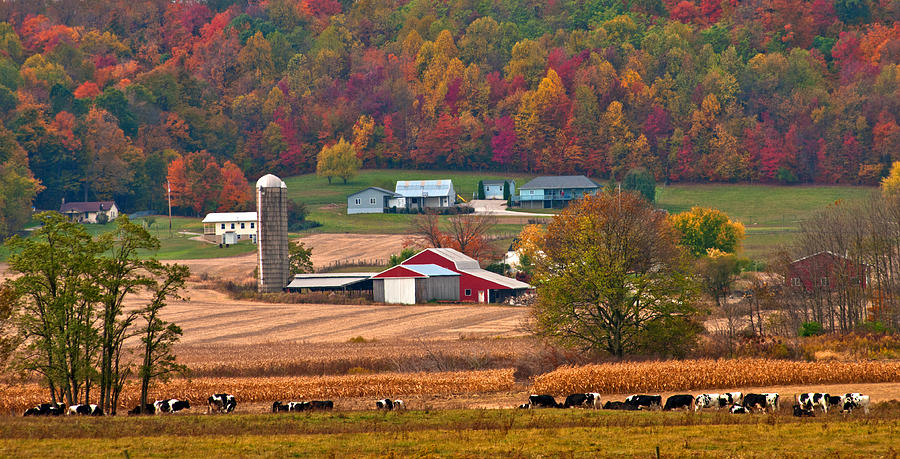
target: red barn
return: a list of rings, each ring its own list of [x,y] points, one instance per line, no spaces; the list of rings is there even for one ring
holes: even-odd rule
[[[489,271],[480,268],[478,261],[456,250],[448,248],[429,248],[404,261],[400,265],[411,265],[434,264],[450,270],[460,274],[459,285],[460,293],[459,297],[461,301],[486,303],[495,302],[501,302],[507,298],[518,295],[532,288],[529,284]]]
[[[866,283],[867,265],[855,263],[852,259],[827,251],[822,251],[796,260],[790,263],[788,270],[787,281],[791,287],[811,292],[815,289],[828,291],[845,286],[856,285],[865,289]]]

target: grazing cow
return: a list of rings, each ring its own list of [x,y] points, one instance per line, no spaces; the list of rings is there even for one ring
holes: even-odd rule
[[[672,410],[681,409],[690,410],[692,405],[694,401],[694,397],[689,394],[682,394],[680,395],[674,395],[667,398],[665,405],[663,410],[668,411]]]
[[[396,410],[404,410],[406,409],[405,404],[403,400],[398,399],[393,401],[393,409]]]
[[[54,404],[50,403],[44,403],[28,409],[24,412],[24,416],[58,416],[64,414],[66,410],[66,405],[63,403],[58,403]]]
[[[330,400],[314,400],[309,402],[309,408],[312,410],[333,410],[334,406],[334,402]]]
[[[553,408],[562,407],[562,405],[558,404],[555,400],[551,395],[542,395],[532,394],[529,398],[529,402],[533,408]]]
[[[755,409],[763,411],[769,411],[770,407],[774,411],[778,411],[778,406],[779,394],[775,393],[764,393],[760,394],[748,394],[744,397],[743,406],[749,409]]]
[[[393,410],[394,406],[393,400],[389,399],[380,399],[382,400],[378,400],[374,403],[376,404],[376,409],[380,410],[384,410],[388,411]]]
[[[311,409],[311,404],[307,401],[300,402],[290,402],[289,405],[288,411],[297,412],[303,411],[307,411]]]
[[[806,409],[803,405],[799,404],[795,404],[792,406],[793,412],[793,416],[798,417],[814,417],[814,409]]]
[[[155,408],[154,404],[149,403],[144,405],[143,414],[155,414]],[[128,415],[138,415],[142,414],[140,404],[128,412]]]
[[[625,404],[631,404],[641,409],[648,408],[646,409],[662,408],[662,397],[659,395],[649,395],[638,394],[627,397],[625,400]]]
[[[743,401],[743,395],[740,391],[720,394],[716,393],[704,394],[698,395],[695,399],[695,411],[698,411],[704,408],[715,407],[717,410],[737,404],[740,405]]]
[[[751,412],[749,407],[735,404],[737,405],[730,406],[732,407],[729,409],[730,413],[735,414],[747,414]]]
[[[564,404],[565,408],[585,406],[585,407],[598,408],[600,407],[600,393],[578,393],[567,396]]]
[[[186,409],[190,409],[190,402],[186,400],[170,399],[163,400],[158,400],[153,403],[156,414],[167,413],[172,413]]]
[[[870,396],[859,393],[848,393],[843,396],[843,406],[842,411],[849,412],[857,408],[862,407],[865,414],[869,414]]]
[[[102,408],[97,405],[93,404],[77,404],[68,407],[67,415],[97,416],[103,416],[103,412]]]
[[[827,413],[829,405],[828,402],[830,395],[826,393],[803,393],[798,396],[798,402],[802,410],[809,411],[815,411],[815,407],[821,407],[824,413]]]
[[[521,409],[530,409],[531,407],[530,403],[523,403],[525,404],[521,404],[516,408]]]
[[[638,406],[631,404],[619,401],[608,401],[604,404],[603,409],[612,410],[638,410],[639,408]]]
[[[228,413],[233,412],[236,407],[236,399],[232,394],[221,393],[219,394],[214,394],[208,398],[208,409],[207,413],[216,412],[223,412]]]
[[[289,406],[290,402],[275,401],[272,406],[272,413],[282,412],[286,412],[289,411]]]
[[[839,395],[828,395],[826,398],[826,402],[829,407],[836,407],[834,406],[842,407],[843,405],[843,396]]]

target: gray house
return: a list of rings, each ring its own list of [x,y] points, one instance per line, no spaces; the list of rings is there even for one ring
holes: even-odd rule
[[[601,190],[601,186],[586,176],[581,175],[577,176],[549,176],[537,177],[519,188],[519,195],[517,201],[522,208],[561,208],[566,206],[571,200],[579,198],[587,194],[596,194]]]
[[[482,182],[484,197],[486,199],[504,199],[504,187],[508,187],[509,191],[509,196],[513,196],[515,192],[515,181],[511,180],[484,180]]]
[[[390,207],[389,202],[392,199],[398,197],[397,193],[377,187],[371,187],[348,196],[347,201],[347,214],[353,214],[376,213],[383,213],[385,208]]]

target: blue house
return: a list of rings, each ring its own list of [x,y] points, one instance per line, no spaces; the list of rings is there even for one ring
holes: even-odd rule
[[[380,213],[384,213],[384,209],[392,206],[390,201],[399,196],[394,192],[374,186],[347,196],[347,214]]]
[[[537,177],[519,188],[518,203],[522,208],[561,208],[566,206],[571,200],[579,198],[587,194],[596,194],[601,190],[601,186],[586,176],[579,175],[577,176],[551,176]]]

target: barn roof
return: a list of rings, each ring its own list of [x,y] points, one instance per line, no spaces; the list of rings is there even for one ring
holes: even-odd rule
[[[515,182],[511,180],[484,180],[481,182],[485,185],[503,185],[508,182]]]
[[[564,189],[575,188],[579,189],[592,188],[601,188],[598,184],[591,179],[583,175],[575,176],[544,176],[535,178],[519,188],[520,190],[535,189]]]
[[[458,272],[468,274],[503,286],[510,289],[528,289],[532,288],[529,284],[489,271],[480,268],[478,261],[454,249],[448,248],[429,248],[424,251],[429,251],[438,255],[452,262]],[[400,266],[417,266],[406,264],[409,259],[403,262]],[[416,258],[417,254],[410,258]]]
[[[240,222],[255,222],[257,219],[257,212],[229,212],[227,213],[211,213],[206,215],[202,222],[203,223],[217,223]]]
[[[367,280],[372,277],[375,273],[328,273],[324,274],[301,274],[295,275],[293,280],[287,286],[287,288],[333,288],[346,287],[359,282]]]
[[[532,286],[524,282],[490,271],[478,268],[480,269],[471,269],[461,270],[461,272],[472,275],[503,286],[510,289],[530,289]]]
[[[417,180],[415,181],[397,181],[395,189],[396,193],[405,197],[422,197],[445,196],[451,196],[453,193],[452,180]]]
[[[452,248],[429,248],[424,251],[430,251],[454,263],[457,269],[461,270],[464,269],[479,269],[480,267],[478,261]]]
[[[60,208],[60,213],[72,213],[93,212],[106,211],[115,206],[115,201],[96,201],[94,202],[71,202],[63,203]]]
[[[402,264],[390,268],[373,276],[373,278],[406,277],[420,277],[425,278],[430,277],[453,276],[459,276],[460,274],[437,265],[433,264],[418,264],[402,265]]]

